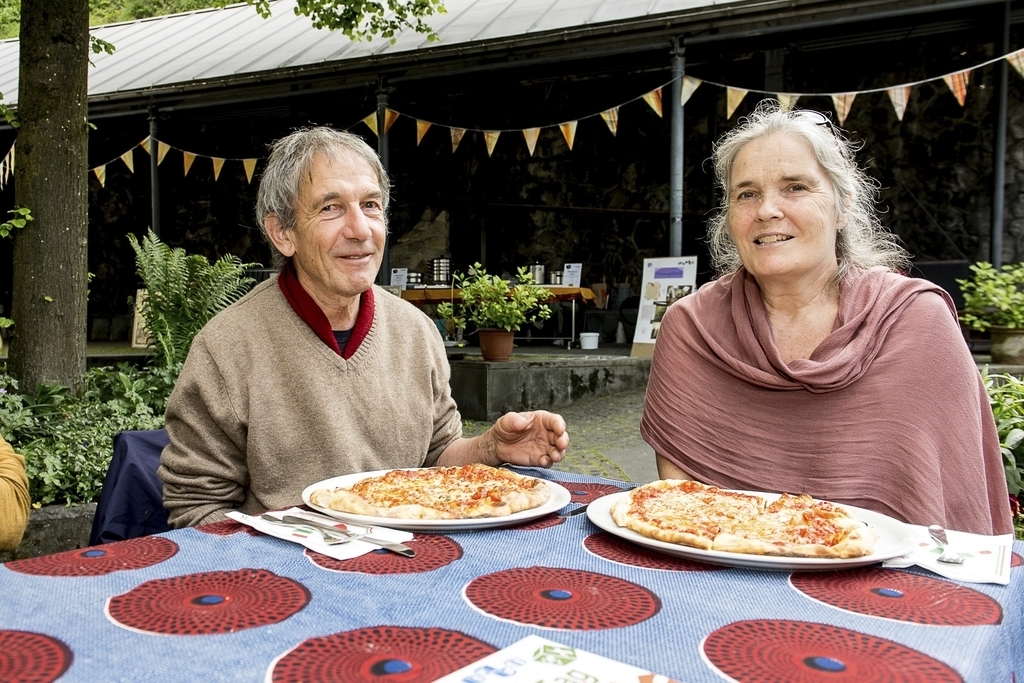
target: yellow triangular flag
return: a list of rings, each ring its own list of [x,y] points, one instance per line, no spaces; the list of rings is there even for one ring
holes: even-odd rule
[[[727,87],[727,119],[732,117],[733,114],[746,95],[749,90]]]
[[[251,182],[256,164],[258,159],[243,159],[243,164],[248,182],[251,184]]]
[[[909,99],[911,91],[911,86],[898,86],[893,88],[888,89],[887,92],[896,114],[899,120],[902,121]]]
[[[967,87],[969,80],[970,70],[965,70],[957,73],[947,75],[942,77],[944,81],[950,89],[961,106],[964,106],[967,92]]]
[[[451,128],[452,147],[453,153],[455,152],[464,135],[466,131],[465,129]]]
[[[617,134],[618,112],[618,106],[604,111],[600,115],[614,136]]]
[[[183,152],[184,164],[184,176],[187,176],[191,166],[196,157],[196,154],[188,152]]]
[[[540,128],[529,128],[522,131],[527,144],[530,155],[533,156],[540,131]]]
[[[394,122],[398,119],[400,115],[399,113],[386,108],[385,111],[384,130],[385,134],[387,133]]]
[[[840,125],[842,126],[858,93],[852,93],[844,93],[831,95],[832,100],[837,113],[837,117]]]
[[[559,125],[561,131],[567,143],[571,152],[572,149],[578,121],[571,121],[573,122],[564,123]]]
[[[424,136],[431,126],[431,123],[424,121],[417,120],[416,124],[417,126],[417,146],[419,145]]]
[[[376,111],[363,119],[362,122],[370,128],[374,135],[378,135],[377,118]]]
[[[684,76],[682,84],[680,105],[684,106],[694,92],[701,84],[703,80],[687,76]]]
[[[150,137],[147,137],[138,144],[143,148],[146,153],[150,153]]]
[[[158,141],[157,150],[158,148],[157,159],[157,165],[159,165],[163,160],[170,148],[168,144]]]
[[[777,93],[776,96],[780,104],[782,111],[791,111],[801,96],[797,94]]]
[[[106,172],[106,167],[104,164],[93,169],[94,173],[101,185],[101,187],[105,187]]]
[[[647,102],[660,118],[663,116],[662,105],[661,88],[657,89],[643,95],[644,102]]]
[[[489,158],[492,153],[497,141],[501,131],[484,131],[485,142],[487,149]]]
[[[1021,49],[1007,56],[1006,59],[1023,78],[1024,76],[1024,49]]]
[[[127,166],[132,173],[134,173],[133,154],[134,148],[122,154],[120,158]]]
[[[214,174],[215,181],[219,179],[219,175],[226,159],[213,157],[212,159]]]

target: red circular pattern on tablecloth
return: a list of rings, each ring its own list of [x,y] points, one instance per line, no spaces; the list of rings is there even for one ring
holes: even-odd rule
[[[155,565],[172,557],[178,552],[178,545],[166,538],[158,536],[148,536],[14,561],[5,564],[7,568],[18,573],[39,576],[64,577],[100,576],[119,571],[140,569]]]
[[[861,683],[865,681],[899,681],[905,683],[962,683],[962,677],[948,665],[899,643],[848,629],[816,623],[785,620],[751,620],[732,623],[709,634],[702,644],[702,649],[710,664],[724,675],[741,683],[751,683],[783,681],[790,683]]]
[[[649,569],[681,571],[714,571],[727,569],[727,567],[708,564],[679,557],[672,556],[631,543],[608,532],[599,532],[587,536],[583,542],[585,548],[598,557],[617,563]]]
[[[563,524],[566,520],[554,514],[549,514],[523,523],[518,525],[508,527],[509,530],[520,531],[535,531],[549,528]]]
[[[252,536],[256,536],[265,535],[254,528],[232,519],[228,519],[194,527],[197,531],[213,535],[226,536],[241,532],[247,533]]]
[[[600,630],[635,625],[657,614],[661,608],[661,600],[646,588],[619,578],[593,572],[560,568],[531,567],[510,569],[480,576],[470,582],[464,589],[465,598],[477,608],[492,616],[522,624],[565,630]]]
[[[825,604],[856,613],[927,625],[958,626],[993,625],[1001,623],[1003,614],[1001,604],[989,597],[973,589],[945,580],[908,572],[876,568],[860,568],[855,570],[821,573],[793,573],[790,578],[791,585],[799,591]]]
[[[567,489],[571,494],[571,501],[575,503],[584,504],[588,504],[604,496],[622,491],[623,489],[617,486],[609,484],[591,483],[578,483],[562,481],[560,485]]]
[[[49,683],[56,680],[66,672],[73,660],[73,654],[66,644],[54,637],[38,633],[14,630],[0,630],[0,681],[7,683]]]
[[[1011,552],[1011,567],[1015,567],[1019,566],[1024,563],[1024,559],[1017,552]]]
[[[310,593],[301,583],[262,569],[243,569],[192,574],[148,581],[123,594],[109,598],[106,614],[117,624],[140,631],[170,635],[202,635],[226,633],[278,623],[302,610],[310,600]]]
[[[463,549],[457,542],[443,535],[431,534],[417,534],[406,544],[415,550],[415,557],[409,558],[381,548],[355,558],[338,560],[307,549],[304,553],[314,564],[329,571],[352,572],[377,575],[386,574],[404,574],[429,572],[452,563],[463,557]]]
[[[275,683],[295,683],[311,681],[323,681],[409,683],[435,680],[495,652],[498,648],[460,632],[436,628],[410,628],[391,626],[378,626],[307,639],[285,654],[273,664],[271,680]]]

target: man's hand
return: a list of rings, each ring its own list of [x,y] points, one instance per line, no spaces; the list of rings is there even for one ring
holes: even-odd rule
[[[559,415],[544,411],[532,411],[523,413],[506,413],[494,424],[489,433],[492,438],[493,453],[500,463],[547,468],[563,459],[569,443],[565,420]]]

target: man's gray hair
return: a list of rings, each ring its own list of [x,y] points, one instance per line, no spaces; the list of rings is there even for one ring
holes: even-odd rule
[[[860,148],[850,140],[822,114],[809,110],[784,111],[776,100],[766,99],[759,103],[753,112],[719,140],[715,146],[712,157],[717,184],[722,192],[722,204],[709,223],[707,238],[714,268],[722,275],[738,270],[742,264],[729,228],[729,190],[733,165],[741,149],[748,143],[767,135],[786,134],[797,136],[807,143],[833,186],[837,226],[836,250],[839,269],[837,278],[840,282],[855,270],[884,266],[897,273],[909,268],[909,257],[896,236],[880,225],[875,206],[879,184],[856,166],[855,152]]]
[[[315,127],[298,130],[272,143],[267,165],[262,174],[256,202],[256,219],[264,238],[271,247],[275,266],[279,267],[289,260],[277,250],[269,238],[264,220],[269,215],[275,215],[286,230],[292,230],[297,226],[296,203],[303,180],[311,177],[314,160],[319,155],[332,162],[342,154],[353,154],[367,162],[377,179],[382,195],[381,200],[382,210],[386,220],[390,191],[390,184],[385,170],[375,151],[360,136],[326,127]]]

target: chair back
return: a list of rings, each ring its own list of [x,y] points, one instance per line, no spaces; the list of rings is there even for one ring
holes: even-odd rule
[[[90,546],[169,531],[168,514],[162,503],[162,482],[157,475],[161,451],[170,442],[166,430],[125,431],[114,437],[112,459],[101,490],[90,536]]]

